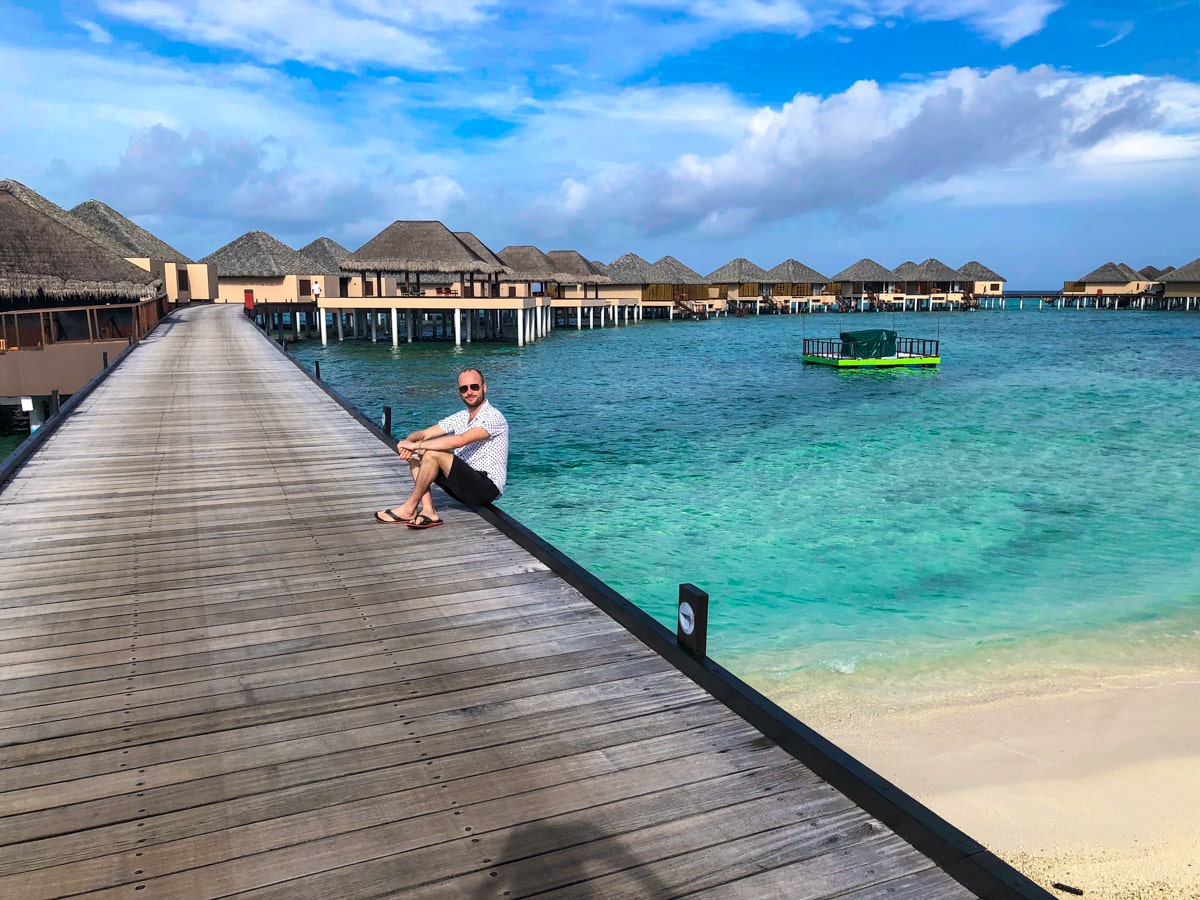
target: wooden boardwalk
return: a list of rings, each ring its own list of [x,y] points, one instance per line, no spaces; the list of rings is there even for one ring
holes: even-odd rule
[[[391,452],[263,340],[236,310],[209,306],[180,312],[150,337],[66,419],[0,496],[0,897],[407,897],[967,897],[976,895],[640,643],[540,562],[475,513],[446,505],[447,527],[423,532],[374,524],[370,512],[402,497],[408,477]]]

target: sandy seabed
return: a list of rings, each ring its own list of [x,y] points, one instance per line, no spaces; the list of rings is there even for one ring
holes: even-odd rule
[[[897,700],[895,694],[863,690],[851,696],[811,683],[802,688],[794,681],[757,685],[797,716],[1056,895],[1073,896],[1052,887],[1055,882],[1083,890],[1085,897],[1118,900],[1178,898],[1200,900],[1200,664],[1112,674],[1075,672],[1068,677],[991,681],[987,690],[919,692],[922,703]]]

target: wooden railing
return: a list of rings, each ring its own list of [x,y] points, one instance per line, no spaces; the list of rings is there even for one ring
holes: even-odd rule
[[[844,352],[846,345],[855,343],[841,339],[805,338],[803,342],[803,356],[817,356],[830,359],[845,359],[858,358],[851,353]],[[896,337],[896,357],[930,358],[939,356],[940,340],[900,337]]]

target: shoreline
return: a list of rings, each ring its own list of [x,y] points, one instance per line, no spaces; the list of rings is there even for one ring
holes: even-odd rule
[[[1048,889],[1056,881],[1085,891],[1084,897],[1129,900],[1144,898],[1200,898],[1200,714],[1200,662],[1154,668],[1139,673],[1094,671],[1063,679],[1041,678],[1010,682],[999,692],[980,691],[977,684],[914,706],[881,691],[847,693],[827,684],[789,682],[786,689],[754,680],[782,706]]]

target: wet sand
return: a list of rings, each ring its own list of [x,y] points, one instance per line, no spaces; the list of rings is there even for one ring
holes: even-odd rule
[[[1050,887],[1055,881],[1081,889],[1091,898],[1200,898],[1200,669],[1199,665],[1135,674],[1079,676],[1056,688],[1052,679],[957,698],[943,697],[915,708],[874,695],[857,697],[852,704],[815,693],[776,698],[795,714],[1057,895],[1071,896]]]

